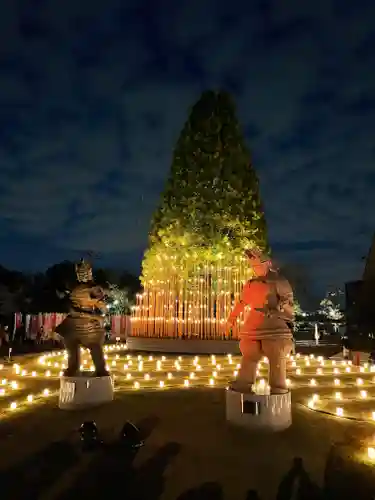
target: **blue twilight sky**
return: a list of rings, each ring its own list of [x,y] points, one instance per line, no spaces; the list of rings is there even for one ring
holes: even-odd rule
[[[149,222],[170,167],[172,150],[190,107],[204,89],[222,87],[232,92],[260,180],[272,247],[278,259],[305,275],[315,289],[342,284],[346,280],[359,277],[375,226],[375,2],[371,0],[225,0],[66,0],[58,2],[51,0],[1,1],[0,14],[0,263],[8,267],[31,270],[42,269],[57,261],[80,256],[80,251],[90,249],[100,253],[102,265],[122,266],[138,274],[146,242]]]

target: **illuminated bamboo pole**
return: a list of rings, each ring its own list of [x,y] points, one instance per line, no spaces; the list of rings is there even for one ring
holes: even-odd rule
[[[215,316],[214,329],[213,334],[213,338],[216,338],[218,329],[218,314],[219,316],[218,307],[219,306],[218,299],[220,291],[219,276],[218,271],[218,267],[217,262],[214,269],[216,286],[215,295],[215,312],[214,310]]]
[[[183,321],[183,326],[184,324],[183,332],[184,338],[188,335],[189,315],[189,297],[190,295],[187,286],[185,286],[184,291],[184,302]]]
[[[138,313],[137,308],[137,300],[135,308],[132,311],[131,326],[132,324],[132,332],[133,334],[133,331],[136,336],[138,334],[137,323],[137,317]]]
[[[165,296],[164,283],[161,283],[160,298],[160,300],[159,319],[158,319],[160,327],[160,336],[163,337],[165,336],[165,307],[164,309],[165,303]]]
[[[186,335],[187,337],[188,314],[188,296],[187,281],[184,282],[183,295],[183,304],[182,319],[182,323],[183,327],[182,330],[182,334],[185,339]]]
[[[131,331],[133,335],[135,335],[137,334],[136,323],[136,307],[131,310]]]
[[[160,326],[160,336],[163,337],[165,336],[165,316],[166,312],[165,307],[165,294],[164,283],[161,283],[160,297],[160,301],[159,314],[158,322]]]
[[[175,337],[177,333],[176,326],[177,325],[176,320],[177,315],[176,306],[177,291],[176,287],[175,276],[173,276],[171,281],[170,284],[170,302],[171,314],[170,337]]]
[[[225,338],[225,334],[226,316],[226,310],[227,292],[228,288],[227,277],[227,264],[228,263],[224,262],[223,267],[223,290],[222,307],[221,328],[221,338],[223,339]]]
[[[151,286],[149,293],[148,314],[147,320],[148,322],[148,336],[154,336],[154,321],[153,317],[154,317],[153,305],[153,301],[155,290],[154,292],[153,285]]]
[[[200,338],[204,339],[205,337],[205,315],[207,299],[205,292],[206,287],[205,283],[206,271],[205,264],[204,266],[203,264],[201,274],[200,285],[201,305],[202,305],[200,313]]]
[[[215,303],[216,301],[215,310],[215,324],[214,339],[216,339],[218,335],[218,328],[220,316],[220,311],[219,313],[220,305],[220,298],[221,284],[220,279],[219,266],[217,262],[216,264],[216,281],[217,285],[216,288],[216,292]]]
[[[168,285],[166,281],[164,281],[163,292],[164,290],[163,297],[163,314],[162,318],[163,324],[163,336],[166,337],[168,336],[168,326],[169,320],[168,322],[169,314],[169,308],[168,303],[169,305],[169,300]]]
[[[165,286],[165,282],[162,283],[161,296],[160,317],[159,321],[161,329],[161,336],[164,337],[166,336],[166,313],[167,315],[166,306],[166,301]]]
[[[154,287],[151,296],[150,312],[151,326],[150,335],[151,337],[156,336],[157,336],[156,321],[156,311],[157,295],[157,291]]]
[[[197,318],[196,314],[197,294],[197,269],[195,263],[194,266],[194,271],[192,297],[192,306],[193,314],[191,326],[191,336],[194,337],[196,332],[196,326],[197,326],[196,322]]]
[[[195,312],[194,335],[196,339],[200,334],[199,328],[200,310],[200,296],[199,292],[200,280],[200,268],[198,265],[195,279],[194,294],[195,298],[194,303]]]
[[[174,297],[173,312],[174,322],[173,337],[178,338],[179,334],[178,315],[179,317],[179,284],[178,277],[175,273],[173,285],[174,289]]]
[[[187,283],[186,281],[184,288],[184,292],[183,296],[184,298],[183,305],[184,303],[183,314],[183,318],[182,320],[183,324],[183,328],[182,333],[183,331],[183,336],[186,337],[188,332],[188,290],[186,285]]]
[[[157,337],[160,337],[161,335],[160,322],[159,318],[160,316],[161,296],[160,283],[158,279],[158,284],[156,297],[155,306],[155,332]]]
[[[148,288],[147,295],[147,305],[145,323],[146,321],[146,327],[147,337],[151,336],[150,335],[150,332],[152,325],[151,326],[152,306],[152,288],[151,290],[149,286]]]
[[[178,296],[178,292],[175,275],[174,275],[172,280],[171,283],[171,316],[172,320],[171,329],[171,337],[176,337],[178,334],[177,319],[178,315],[177,304]]]
[[[165,292],[165,306],[164,329],[164,333],[165,337],[169,337],[170,335],[170,323],[171,323],[170,319],[171,313],[170,304],[171,300],[170,293],[170,278],[166,279],[165,280],[164,288]],[[168,276],[170,276],[170,270],[168,270]]]
[[[178,276],[174,276],[174,292],[175,298],[173,311],[174,313],[174,331],[173,335],[175,338],[179,338],[179,292],[180,294],[179,287],[179,283]]]
[[[139,308],[136,312],[137,322],[136,320],[137,326],[136,325],[137,336],[141,336],[142,329],[143,313],[143,296],[141,293],[139,301]]]
[[[165,336],[165,307],[164,309],[165,303],[165,297],[164,282],[161,282],[160,295],[160,299],[159,316],[158,320],[160,327],[160,336],[163,337]]]
[[[197,337],[195,338],[201,339],[202,337],[202,325],[201,320],[202,308],[203,302],[202,304],[203,299],[202,292],[201,294],[202,283],[201,278],[202,280],[202,269],[203,269],[200,264],[198,267],[197,280],[197,322],[196,333]]]
[[[170,336],[171,320],[171,311],[170,304],[171,300],[170,291],[170,286],[169,281],[168,279],[165,283],[165,306],[164,333],[165,337],[169,337]]]
[[[146,333],[145,322],[146,315],[145,306],[147,300],[146,291],[146,286],[145,286],[142,294],[141,307],[139,314],[140,322],[139,330],[138,333],[140,337]]]
[[[200,284],[199,273],[199,268],[198,266],[197,270],[195,288],[195,329],[194,334],[195,338],[199,337],[200,335],[199,327],[200,309],[200,299],[199,288]]]
[[[169,280],[169,322],[168,333],[168,337],[172,337],[174,335],[175,319],[174,321],[175,313],[175,293],[174,280],[173,278]]]
[[[148,286],[147,290],[146,307],[146,313],[145,320],[146,328],[145,332],[147,332],[147,335],[145,336],[149,336],[150,335],[151,321],[150,323],[151,309],[151,291],[149,286]]]
[[[184,331],[184,337],[188,337],[189,321],[190,310],[189,305],[190,295],[188,286],[188,282],[185,283],[184,292],[184,299],[185,297],[184,303],[184,307],[183,320],[184,328],[183,333]]]
[[[223,321],[226,322],[228,307],[228,294],[229,294],[228,290],[230,289],[229,278],[229,270],[228,266],[225,266],[224,274],[225,278],[225,284],[224,282],[225,288],[224,302],[223,317]],[[224,339],[226,334],[225,322],[222,328],[222,333]]]
[[[191,302],[192,306],[191,308],[192,312],[191,323],[190,337],[194,337],[195,329],[195,300],[196,296],[195,289],[196,282],[194,277],[193,279],[193,289],[191,295]]]
[[[188,306],[187,331],[188,338],[190,338],[191,334],[191,330],[192,312],[192,292],[190,288],[191,286],[191,279],[189,285],[187,304]]]
[[[233,275],[233,270],[234,270],[233,266],[233,262],[231,262],[231,266],[229,271],[230,289],[229,287],[230,292],[228,296],[228,302],[227,319],[232,309],[232,299],[234,290]]]
[[[155,301],[153,306],[154,314],[154,324],[155,334],[158,338],[160,335],[160,333],[158,321],[159,310],[160,302],[160,291],[159,286],[158,286],[155,292]]]
[[[136,303],[134,309],[132,309],[131,313],[131,317],[132,333],[135,335],[137,335],[138,331],[137,326],[137,317],[138,299],[138,293],[136,296]]]
[[[178,309],[178,337],[181,338],[183,334],[183,317],[184,301],[183,286],[182,279],[179,279],[178,284],[179,284],[179,288]]]
[[[191,277],[189,281],[188,296],[188,338],[191,338],[192,331],[193,311],[193,305],[192,301],[193,297],[193,292],[191,288],[192,286],[192,281]]]
[[[171,337],[174,335],[175,329],[175,307],[176,303],[175,300],[175,296],[176,292],[174,284],[174,279],[172,278],[169,283],[169,312],[170,310],[169,319],[169,323],[168,336]]]
[[[166,318],[167,316],[166,335],[167,337],[171,337],[173,321],[172,318],[172,312],[173,302],[172,291],[171,282],[169,278],[167,281],[166,294],[167,292],[167,313]]]
[[[171,312],[170,307],[170,282],[168,278],[165,282],[165,321],[165,336],[169,338],[170,324],[170,316]]]
[[[242,272],[241,261],[239,257],[237,255],[237,279],[236,288],[235,305],[240,299],[242,287]],[[241,313],[237,319],[235,325],[235,333],[238,338],[241,316]]]
[[[205,299],[204,318],[204,338],[207,338],[207,334],[209,326],[210,305],[209,284],[209,270],[207,262],[206,262],[204,270],[204,295]]]
[[[192,286],[190,299],[191,309],[190,333],[190,337],[193,337],[195,333],[195,321],[196,317],[195,316],[196,293],[195,286],[196,288],[196,283],[195,264],[194,267],[192,281],[191,286]]]
[[[211,288],[210,284],[211,278],[210,266],[208,263],[206,271],[206,299],[207,303],[206,314],[206,323],[205,338],[209,338],[211,316]]]
[[[224,307],[225,291],[224,274],[223,263],[221,260],[220,265],[220,282],[221,286],[219,304],[220,305],[219,310],[218,334],[218,339],[222,338],[223,325],[224,317]]]
[[[209,319],[210,317],[209,326],[208,337],[211,338],[214,326],[214,308],[215,296],[214,298],[215,291],[213,290],[214,276],[213,278],[214,272],[214,266],[211,264],[209,269],[210,271],[209,288],[210,304]]]
[[[178,305],[179,292],[178,279],[175,274],[173,278],[173,307],[172,311],[173,319],[173,328],[172,335],[174,338],[178,338],[178,320],[179,308],[178,310],[179,304]]]
[[[132,312],[131,333],[132,335],[139,336],[141,331],[142,325],[142,301],[140,298],[139,302],[140,306],[139,305],[140,309],[138,311],[137,308],[133,311]]]
[[[139,294],[136,294],[136,302],[134,310],[132,312],[132,332],[133,330],[136,335],[138,334],[138,328],[137,319],[139,316],[139,304],[140,306]]]
[[[137,313],[138,319],[138,324],[137,335],[140,336],[142,335],[142,332],[144,332],[143,324],[144,318],[144,314],[143,310],[145,294],[144,296],[144,290],[141,295],[140,302],[140,309]],[[132,335],[133,333],[133,327],[132,329]]]
[[[163,301],[162,297],[162,293],[161,284],[159,280],[158,287],[157,305],[156,320],[157,334],[159,338],[162,337],[162,323],[160,317],[161,319],[162,311],[162,301]]]

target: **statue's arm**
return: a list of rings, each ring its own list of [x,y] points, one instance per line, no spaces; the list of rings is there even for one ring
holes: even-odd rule
[[[243,288],[240,299],[236,304],[229,316],[228,319],[228,323],[233,325],[235,321],[241,313],[243,313],[245,307],[246,307],[247,303],[245,300],[250,290],[250,284],[246,283]]]
[[[282,286],[278,291],[280,299],[279,300],[279,309],[281,313],[282,317],[289,321],[294,321],[294,298],[293,291],[289,284],[286,286]]]
[[[102,301],[98,301],[96,305],[96,308],[100,310],[103,313],[107,311],[107,305],[106,303]]]

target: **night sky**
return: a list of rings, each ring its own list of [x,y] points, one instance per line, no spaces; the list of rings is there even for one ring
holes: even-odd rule
[[[206,88],[224,88],[233,93],[260,181],[273,252],[279,260],[307,275],[312,287],[320,290],[359,277],[375,226],[375,2],[371,0],[246,0],[172,0],[143,2],[139,0],[66,0],[62,1],[2,0],[0,11],[0,264],[24,270],[40,270],[60,260],[80,257],[83,250],[99,252],[101,265],[123,267],[138,274],[152,214],[169,171],[174,144],[187,117],[188,109]]]

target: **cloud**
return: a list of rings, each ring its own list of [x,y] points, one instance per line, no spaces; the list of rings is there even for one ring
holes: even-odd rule
[[[255,168],[259,174],[272,245],[281,258],[310,265],[319,286],[355,277],[360,271],[359,259],[366,251],[375,225],[372,203],[374,192],[374,87],[375,81],[373,43],[375,32],[371,24],[375,11],[373,2],[301,2],[296,0],[237,2],[198,1],[120,2],[75,2],[69,0],[57,7],[41,2],[40,6],[17,11],[12,3],[2,8],[0,19],[1,52],[0,101],[0,228],[14,239],[41,239],[66,252],[90,248],[106,254],[138,257],[146,243],[149,221],[169,171],[174,144],[187,116],[188,109],[204,88],[226,86],[235,94],[239,116],[250,143]],[[1,250],[3,256],[10,252],[10,243]]]

